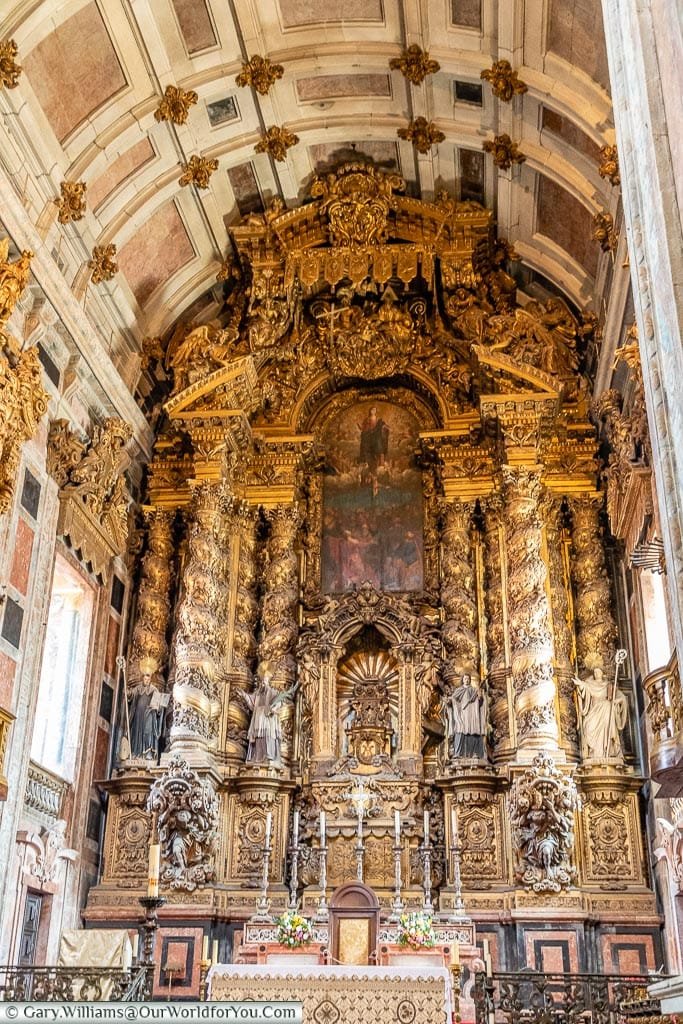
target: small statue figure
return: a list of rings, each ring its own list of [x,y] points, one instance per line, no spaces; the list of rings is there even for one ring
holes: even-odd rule
[[[584,749],[584,757],[602,760],[609,758],[623,759],[620,732],[626,724],[628,713],[628,703],[625,695],[618,690],[615,684],[611,695],[608,680],[604,678],[603,668],[598,658],[586,660],[586,667],[592,670],[592,674],[582,681],[577,675],[573,680],[576,686]]]
[[[287,691],[280,691],[270,685],[273,675],[271,664],[266,661],[259,664],[257,684],[253,693],[243,693],[242,698],[252,712],[247,736],[248,744],[246,763],[274,762],[277,766],[280,762],[282,733],[278,711],[280,706],[285,700],[293,698],[298,688],[298,682]]]
[[[130,752],[132,757],[139,757],[157,760],[159,753],[159,744],[162,731],[164,712],[169,696],[161,693],[152,680],[157,667],[155,659],[145,658],[140,661],[141,682],[129,693]]]
[[[174,755],[165,774],[154,782],[149,793],[147,809],[156,819],[161,851],[161,879],[173,889],[191,892],[215,878],[214,856],[218,839],[218,799],[209,779],[202,779],[180,756]]]
[[[443,718],[448,746],[448,757],[486,758],[484,740],[487,728],[487,699],[469,673],[463,673],[460,685],[452,687],[447,691],[443,709]]]

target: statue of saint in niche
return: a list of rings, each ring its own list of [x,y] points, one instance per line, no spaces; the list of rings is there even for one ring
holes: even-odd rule
[[[577,694],[582,736],[584,747],[583,756],[590,759],[623,758],[620,734],[626,723],[628,715],[628,703],[626,697],[616,687],[612,688],[604,675],[602,666],[597,659],[587,659],[587,666],[593,673],[584,680],[574,677]]]
[[[453,758],[460,757],[484,759],[486,755],[484,741],[487,729],[487,704],[486,697],[469,673],[464,673],[459,685],[450,687],[446,693],[443,710],[443,719],[448,747],[448,757]]]
[[[248,747],[246,758],[246,763],[257,763],[272,762],[279,765],[281,759],[282,730],[278,711],[284,701],[293,698],[298,688],[298,682],[287,691],[281,691],[270,685],[273,675],[272,667],[266,662],[262,662],[258,670],[256,687],[252,693],[242,693],[243,700],[252,713],[247,735]]]
[[[130,692],[128,696],[129,709],[130,753],[132,757],[157,760],[159,753],[159,745],[163,727],[164,716],[171,694],[162,694],[153,680],[158,667],[154,658],[143,658],[140,662],[140,681]]]

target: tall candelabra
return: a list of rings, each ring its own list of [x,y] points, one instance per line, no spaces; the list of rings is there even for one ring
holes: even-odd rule
[[[289,901],[289,909],[296,910],[298,905],[298,866],[300,850],[300,846],[297,839],[291,846],[290,851],[291,859],[289,892],[290,896]]]
[[[146,896],[139,899],[145,913],[145,917],[142,925],[143,931],[142,956],[138,963],[145,969],[145,989],[144,999],[152,999],[153,982],[155,963],[155,939],[158,926],[158,911],[166,902],[165,897],[155,896]]]
[[[329,921],[329,912],[326,899],[327,879],[327,845],[324,841],[319,848],[319,862],[320,866],[319,873],[319,885],[321,894],[314,920],[319,923],[324,923]]]
[[[402,882],[401,873],[401,856],[402,850],[399,837],[397,835],[392,849],[394,858],[394,894],[391,906],[391,913],[388,921],[397,922],[405,908],[404,904],[401,897]]]
[[[270,855],[272,851],[271,841],[270,827],[267,827],[263,852],[262,882],[261,891],[256,903],[256,910],[249,920],[254,923],[272,923],[273,919],[269,912],[270,902],[268,896]]]
[[[363,882],[364,870],[364,847],[362,831],[362,808],[360,808],[358,814],[358,822],[355,849],[356,863],[356,874],[359,881]]]
[[[432,888],[431,881],[431,846],[428,833],[426,833],[424,839],[421,850],[423,866],[423,909],[430,914],[434,911],[431,893]]]

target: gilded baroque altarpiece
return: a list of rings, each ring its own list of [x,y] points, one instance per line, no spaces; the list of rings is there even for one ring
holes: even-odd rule
[[[491,211],[441,194],[433,203],[408,197],[401,179],[351,164],[312,183],[310,200],[292,210],[276,202],[266,214],[250,216],[231,231],[235,255],[220,321],[173,334],[163,356],[172,387],[148,476],[144,545],[127,667],[130,693],[140,684],[170,697],[160,713],[160,757],[122,756],[110,782],[103,878],[89,896],[88,917],[131,916],[143,885],[154,801],[165,809],[161,891],[187,916],[239,921],[253,913],[267,824],[272,821],[271,910],[286,907],[293,811],[300,823],[299,895],[306,910],[314,910],[320,895],[319,813],[326,812],[329,887],[356,877],[354,791],[364,786],[364,877],[388,906],[393,888],[394,813],[401,813],[403,902],[421,906],[423,810],[430,810],[433,889],[443,911],[454,905],[454,826],[459,837],[465,905],[475,918],[555,907],[568,917],[657,920],[644,869],[637,777],[629,762],[629,736],[602,715],[600,671],[613,680],[617,638],[607,561],[595,432],[581,360],[596,319],[575,314],[558,298],[540,302],[519,296],[508,268],[516,253],[495,235]],[[479,726],[458,718],[464,699],[476,706]],[[590,698],[578,703],[576,676]]]

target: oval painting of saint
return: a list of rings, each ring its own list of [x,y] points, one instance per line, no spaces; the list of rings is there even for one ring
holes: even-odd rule
[[[417,420],[410,412],[393,403],[366,399],[345,409],[327,424],[322,439],[327,455],[323,497],[322,583],[324,593],[340,593],[368,581],[379,591],[421,591],[423,584],[422,487],[420,474],[413,457],[420,427]]]

